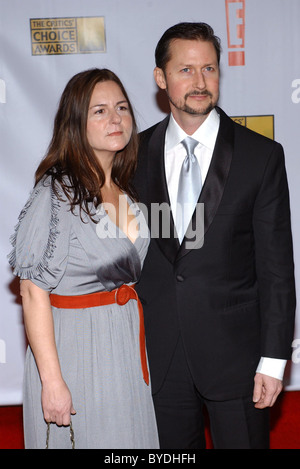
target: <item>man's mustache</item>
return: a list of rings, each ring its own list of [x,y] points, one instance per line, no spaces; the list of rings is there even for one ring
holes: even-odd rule
[[[185,100],[186,99],[190,96],[208,96],[212,97],[212,93],[211,93],[208,91],[201,91],[203,92],[199,91],[195,90],[195,91],[187,93],[185,96]]]

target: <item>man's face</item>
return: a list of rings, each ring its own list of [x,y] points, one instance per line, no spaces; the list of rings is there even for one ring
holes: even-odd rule
[[[170,43],[170,59],[166,65],[165,74],[161,68],[156,68],[154,71],[155,80],[159,87],[166,90],[170,102],[171,110],[176,120],[179,122],[185,113],[196,116],[204,116],[203,121],[209,112],[214,108],[218,101],[219,95],[219,69],[216,51],[212,43],[208,41],[176,39]]]

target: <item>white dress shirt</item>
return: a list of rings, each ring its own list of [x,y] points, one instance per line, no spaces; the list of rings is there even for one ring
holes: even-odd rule
[[[165,149],[165,171],[170,201],[174,222],[176,218],[177,195],[179,179],[182,164],[186,156],[186,152],[181,142],[187,135],[177,123],[171,113],[169,125],[166,132]],[[218,132],[219,128],[219,115],[214,109],[204,122],[191,137],[200,142],[195,149],[194,153],[200,166],[202,181],[203,186],[209,168]]]
[[[186,155],[186,152],[181,142],[187,135],[177,123],[172,114],[166,131],[165,148],[165,171],[170,203],[174,221],[176,221],[176,211],[178,186],[180,173],[183,161]],[[204,121],[191,137],[195,139],[199,142],[194,152],[200,166],[203,187],[207,175],[216,141],[220,123],[220,119],[216,109],[213,109]],[[257,372],[282,380],[286,364],[286,360],[262,357],[257,368]]]

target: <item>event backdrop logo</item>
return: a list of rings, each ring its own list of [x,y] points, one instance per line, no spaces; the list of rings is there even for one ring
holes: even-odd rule
[[[227,30],[228,50],[228,62],[229,66],[245,66],[245,0],[225,0],[226,12]]]
[[[271,139],[274,139],[274,115],[263,115],[259,116],[234,116],[230,118],[234,121],[254,131]]]
[[[66,18],[40,18],[30,19],[32,55],[50,55],[73,54],[96,53],[106,52],[105,26],[103,17],[70,17]]]

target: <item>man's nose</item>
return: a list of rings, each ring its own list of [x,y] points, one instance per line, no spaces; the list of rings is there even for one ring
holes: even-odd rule
[[[202,90],[206,88],[206,83],[204,75],[201,70],[200,72],[195,73],[194,78],[194,86],[199,89],[203,89]]]

